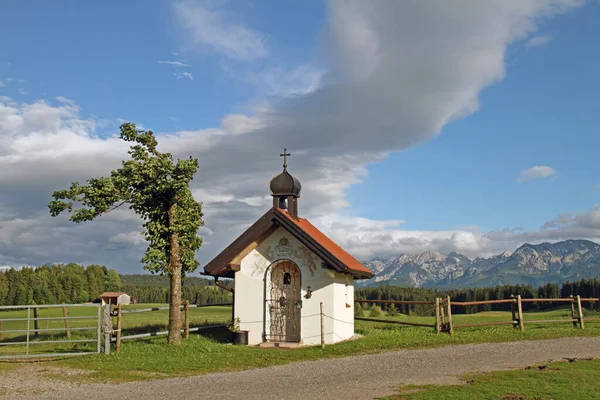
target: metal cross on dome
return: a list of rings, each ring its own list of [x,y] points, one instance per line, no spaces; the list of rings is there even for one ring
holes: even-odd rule
[[[285,147],[284,150],[283,154],[280,154],[280,157],[284,157],[284,161],[283,168],[286,169],[287,167],[287,156],[291,156],[291,154],[287,152],[287,150]]]

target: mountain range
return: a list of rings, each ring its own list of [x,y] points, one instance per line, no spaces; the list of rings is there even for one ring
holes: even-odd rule
[[[397,257],[373,259],[362,263],[374,273],[374,277],[367,281],[362,281],[361,286],[372,286],[389,285],[434,288],[450,288],[489,287],[499,285],[531,284],[535,287],[547,283],[561,283],[568,280],[573,281],[583,279],[600,278],[600,244],[585,240],[568,240],[555,243],[524,244],[512,253],[507,251],[489,258],[479,258],[472,259],[455,252],[445,255],[438,252],[427,252],[416,255],[403,254]]]

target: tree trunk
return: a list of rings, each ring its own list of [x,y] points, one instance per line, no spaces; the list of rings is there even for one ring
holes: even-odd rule
[[[181,345],[181,280],[182,268],[180,260],[178,236],[177,232],[171,232],[170,239],[169,271],[170,275],[170,299],[169,316],[168,339],[168,344]],[[170,228],[174,226],[174,217],[176,202],[168,210],[169,224]]]

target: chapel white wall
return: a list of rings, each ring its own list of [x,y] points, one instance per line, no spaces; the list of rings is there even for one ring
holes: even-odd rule
[[[264,319],[265,315],[264,284],[265,272],[273,262],[283,259],[291,260],[298,265],[302,277],[301,288],[302,301],[301,318],[301,339],[303,344],[310,345],[320,344],[321,327],[320,322],[320,302],[323,302],[325,343],[333,343],[350,338],[354,333],[354,290],[352,277],[321,267],[321,260],[284,229],[279,228],[241,260],[240,270],[235,274],[235,316],[240,318],[240,329],[249,331],[249,344],[254,345],[263,342]],[[304,297],[309,285],[313,291],[310,300]],[[280,245],[281,238],[287,238],[288,245]]]

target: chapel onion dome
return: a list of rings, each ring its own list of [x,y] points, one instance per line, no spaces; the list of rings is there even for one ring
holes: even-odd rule
[[[283,172],[278,175],[271,180],[270,185],[271,196],[290,196],[299,197],[301,189],[301,185],[299,181],[289,173],[285,167],[284,168]]]

